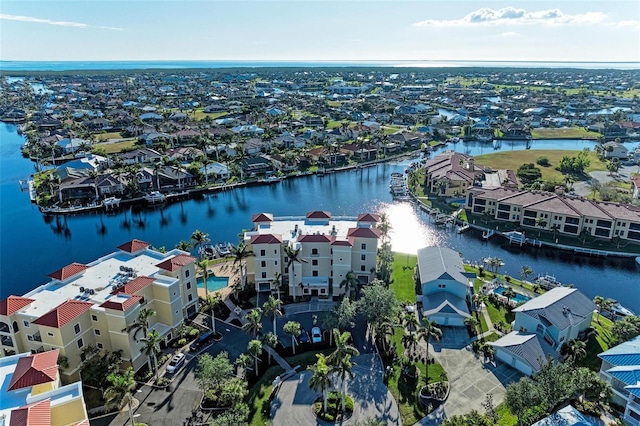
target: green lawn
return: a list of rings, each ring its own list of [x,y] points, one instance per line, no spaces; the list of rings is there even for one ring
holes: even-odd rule
[[[515,314],[507,312],[506,308],[502,305],[496,306],[491,303],[486,303],[487,310],[492,323],[495,325],[500,322],[505,322],[508,326],[515,318]]]
[[[532,130],[531,134],[533,138],[544,139],[574,139],[589,138],[596,139],[601,135],[596,132],[589,131],[581,127],[567,127],[565,128],[540,128]]]
[[[129,140],[120,142],[108,143],[99,143],[92,146],[95,147],[102,148],[108,154],[118,153],[122,151],[121,150],[130,148],[135,145],[135,140]]]
[[[190,113],[186,113],[194,119],[198,121],[200,121],[206,118],[206,117],[210,117],[213,120],[223,117],[229,114],[226,112],[204,113],[203,108],[199,108],[194,111]]]
[[[609,343],[612,338],[611,330],[613,325],[612,321],[604,317],[595,314],[591,324],[591,326],[597,331],[589,339],[587,343],[587,356],[576,363],[580,366],[586,367],[594,371],[600,371],[601,361],[597,355],[609,349]]]
[[[394,253],[394,261],[392,266],[393,270],[393,281],[390,287],[394,292],[398,301],[403,302],[408,302],[412,304],[416,302],[415,281],[413,277],[415,267],[417,263],[417,256],[415,255],[402,253]]]
[[[109,139],[121,139],[122,137],[121,133],[119,132],[108,132],[106,133],[102,133],[94,134],[95,137],[98,142],[106,141]]]

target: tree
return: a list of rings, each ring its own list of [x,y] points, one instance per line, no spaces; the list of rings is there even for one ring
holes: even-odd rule
[[[244,241],[242,241],[239,245],[232,250],[232,256],[234,257],[233,264],[234,266],[238,265],[240,273],[241,281],[241,285],[243,289],[246,284],[245,273],[244,268],[245,260],[249,257],[254,256],[254,253],[248,249]]]
[[[464,323],[471,331],[473,335],[477,334],[477,327],[479,323],[479,322],[475,317],[471,316],[466,318],[465,317]]]
[[[215,310],[216,308],[222,301],[221,297],[219,293],[215,293],[212,295],[207,295],[205,299],[200,299],[201,307],[202,312],[210,312],[211,316],[212,331],[217,335],[216,327]]]
[[[333,329],[332,332],[334,336],[334,339],[336,346],[335,350],[327,357],[327,362],[331,365],[336,365],[340,360],[346,356],[357,356],[360,354],[358,350],[348,342],[351,338],[351,333],[347,331],[341,332],[337,329]]]
[[[405,331],[401,339],[401,342],[408,354],[413,354],[415,350],[415,348],[418,342],[417,335],[412,333],[408,333]]]
[[[290,277],[289,284],[293,289],[293,294],[294,302],[296,299],[295,289],[298,284],[302,284],[296,282],[295,265],[297,263],[308,263],[307,260],[301,258],[300,255],[301,247],[294,249],[290,245],[286,245],[284,248],[285,255],[287,259],[286,267],[290,270]]]
[[[259,356],[261,355],[263,348],[262,342],[256,339],[252,339],[248,344],[247,352],[254,358],[255,364],[255,373],[258,377],[258,366]]]
[[[542,216],[537,216],[535,220],[535,223],[536,227],[543,228],[545,228],[547,225],[547,220]],[[539,236],[540,238],[541,233],[539,230]]]
[[[310,388],[317,392],[321,392],[323,397],[323,412],[326,412],[327,408],[327,404],[328,390],[332,383],[329,367],[327,363],[326,358],[322,353],[316,354],[317,362],[308,368],[313,372],[313,376],[310,379],[309,384]]]
[[[280,309],[281,305],[281,301],[279,299],[275,299],[271,294],[263,305],[262,309],[264,314],[270,316],[272,320],[273,326],[273,333],[276,333],[276,318],[284,315]]]
[[[202,271],[202,275],[203,283],[205,291],[205,300],[208,299],[209,291],[208,287],[209,267],[209,260],[201,256],[200,260],[195,261],[197,267]]]
[[[597,315],[598,313],[597,322],[600,323],[600,316],[602,312],[603,308],[605,310],[609,308],[612,304],[611,300],[603,298],[603,297],[598,295],[594,297],[593,302],[598,308]]]
[[[520,271],[520,275],[523,281],[526,281],[532,274],[533,276],[533,271],[531,267],[527,265],[523,265]]]
[[[380,333],[380,328],[382,324],[398,317],[399,305],[392,290],[388,289],[382,281],[378,280],[374,280],[371,285],[363,288],[361,298],[358,302],[359,311],[367,322],[368,326],[372,328],[374,332],[376,339]]]
[[[260,333],[263,327],[262,324],[262,310],[259,308],[254,308],[243,318],[248,321],[242,327],[243,330],[248,333],[251,337],[255,339]]]
[[[289,321],[283,325],[283,329],[286,334],[291,336],[291,339],[293,354],[295,354],[295,348],[296,344],[295,340],[301,333],[301,328],[300,323],[293,321]]]
[[[233,367],[229,360],[227,351],[221,351],[215,358],[206,352],[198,357],[198,362],[195,371],[195,377],[204,393],[212,389],[217,390],[233,371]]]
[[[209,236],[208,234],[200,230],[196,230],[192,233],[191,237],[191,241],[193,241],[193,245],[198,249],[198,252],[201,260],[203,258],[203,254],[200,249],[202,245],[210,241]]]
[[[265,345],[271,348],[271,349],[275,349],[279,342],[277,337],[274,333],[270,332],[263,336],[262,341],[263,345]],[[271,362],[271,351],[267,351],[268,353],[268,363],[270,366]]]
[[[586,347],[586,343],[582,341],[575,339],[571,339],[562,345],[561,350],[561,354],[571,361],[572,365],[575,365],[578,360],[585,357],[587,354]]]
[[[432,339],[439,341],[442,337],[442,332],[438,325],[436,321],[429,320],[428,318],[424,318],[424,326],[417,330],[417,335],[418,339],[425,341],[426,345],[426,355],[425,359],[426,373],[425,382],[428,383],[429,377],[428,373],[429,357],[429,344]]]
[[[346,400],[346,382],[347,378],[353,378],[353,374],[352,370],[353,364],[351,361],[351,355],[347,354],[332,364],[332,371],[338,377],[340,385],[339,386],[342,403],[342,412],[346,411],[345,410]]]
[[[109,383],[107,379],[111,373],[118,373],[122,360],[122,350],[114,351],[107,351],[104,353],[94,345],[88,345],[83,348],[81,353],[84,360],[81,367],[81,377],[84,384],[97,388],[103,393],[106,387]]]
[[[502,294],[507,300],[507,305],[509,305],[510,300],[514,297],[516,296],[516,292],[509,286],[507,286],[504,290]]]
[[[402,322],[405,328],[412,334],[420,327],[420,323],[417,316],[415,312],[404,312],[402,318]]]
[[[522,181],[524,185],[529,185],[542,177],[542,174],[540,169],[536,167],[533,163],[526,163],[528,164],[523,164],[517,169],[516,176]]]
[[[141,331],[143,333],[143,337],[146,338],[148,333],[149,327],[149,319],[157,314],[153,309],[147,308],[142,308],[140,311],[136,320],[122,330],[124,332],[133,333],[133,338],[138,342],[138,335]]]
[[[140,339],[143,344],[143,353],[148,357],[150,370],[154,373],[156,382],[158,382],[158,367],[157,356],[161,349],[159,344],[164,340],[155,329],[149,332],[147,337]]]
[[[358,279],[353,271],[348,271],[345,277],[340,284],[340,288],[344,288],[345,296],[350,297],[353,290],[357,290],[359,283]]]
[[[112,373],[106,378],[112,385],[106,389],[104,395],[108,405],[116,405],[121,412],[125,407],[128,409],[129,417],[132,426],[135,426],[133,414],[133,406],[136,402],[132,392],[135,387],[134,372],[132,367],[130,367],[121,374],[117,373]]]
[[[190,250],[191,246],[192,245],[188,242],[184,240],[181,240],[175,247],[176,249],[181,250],[187,252]]]
[[[235,364],[238,369],[242,369],[243,373],[243,377],[246,378],[246,370],[251,364],[253,362],[251,356],[245,353],[241,353],[235,361]]]
[[[612,329],[612,333],[613,337],[612,341],[609,345],[613,346],[631,339],[639,335],[640,335],[640,316],[625,316],[622,320],[614,322]]]
[[[331,329],[336,327],[342,330],[355,327],[355,317],[357,313],[357,304],[353,302],[348,298],[343,298],[341,302],[337,305],[335,307],[333,312],[337,320],[335,325],[331,327],[323,327],[326,329]]]

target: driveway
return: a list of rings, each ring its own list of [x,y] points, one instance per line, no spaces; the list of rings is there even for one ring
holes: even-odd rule
[[[384,420],[389,425],[401,425],[397,405],[391,394],[383,383],[383,374],[382,365],[377,355],[367,354],[353,358],[354,365],[353,370],[354,378],[347,382],[347,391],[354,401],[354,412],[352,418],[344,422],[347,424],[371,418],[378,418]],[[272,426],[309,425],[321,425],[330,424],[318,420],[312,412],[311,405],[320,395],[309,388],[309,379],[313,374],[307,370],[283,382],[277,394],[273,400],[271,408]]]

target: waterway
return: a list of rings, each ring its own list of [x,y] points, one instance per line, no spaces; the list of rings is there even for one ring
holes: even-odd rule
[[[0,122],[0,299],[12,294],[20,295],[47,281],[48,274],[72,262],[89,262],[115,250],[117,246],[136,237],[158,247],[172,248],[181,240],[188,240],[195,228],[207,232],[213,242],[226,241],[237,242],[240,231],[252,227],[251,215],[260,212],[270,212],[277,216],[302,215],[311,210],[328,210],[334,215],[354,215],[364,212],[386,212],[390,217],[393,249],[405,253],[414,253],[422,246],[444,245],[459,251],[467,260],[476,261],[488,256],[499,256],[506,264],[500,271],[516,276],[523,265],[529,265],[538,274],[552,273],[562,283],[572,283],[590,297],[598,295],[615,298],[636,312],[640,312],[640,273],[630,260],[579,257],[550,250],[510,248],[498,238],[485,243],[472,231],[461,235],[430,226],[426,216],[407,203],[394,202],[388,191],[390,173],[403,171],[408,162],[390,163],[353,171],[292,179],[267,186],[242,188],[206,197],[153,208],[125,209],[116,213],[96,213],[71,216],[43,216],[35,205],[30,204],[27,192],[21,192],[18,182],[34,172],[33,163],[21,157],[19,148],[23,141],[13,125]],[[534,141],[566,149],[576,149],[587,141]],[[469,143],[467,147],[473,155],[494,151],[490,145]],[[524,142],[510,145],[503,143],[499,150],[525,148]],[[464,143],[460,142],[455,148],[463,152]]]

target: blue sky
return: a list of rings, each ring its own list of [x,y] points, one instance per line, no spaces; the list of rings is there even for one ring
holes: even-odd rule
[[[2,0],[0,7],[0,60],[363,60],[451,60],[640,61],[640,1],[632,0],[480,1],[384,1],[345,0],[341,1],[225,1],[91,0],[57,1]]]

